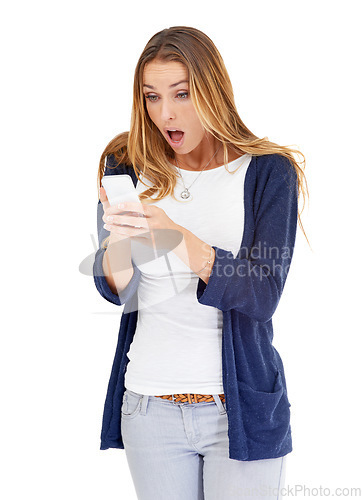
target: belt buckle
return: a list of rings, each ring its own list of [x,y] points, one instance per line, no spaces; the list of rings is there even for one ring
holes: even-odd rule
[[[198,401],[194,394],[188,393],[190,396],[191,404],[198,403]],[[186,403],[178,402],[175,400],[175,396],[176,395],[172,394],[172,403],[175,405],[184,404]]]
[[[198,403],[198,398],[197,400],[196,394],[188,393],[190,397],[191,403],[189,404],[193,404]]]

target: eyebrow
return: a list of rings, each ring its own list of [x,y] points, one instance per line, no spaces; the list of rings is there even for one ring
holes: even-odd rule
[[[189,81],[187,80],[183,80],[181,81],[180,81],[170,85],[169,88],[172,88],[177,86],[181,84],[182,83],[189,83]],[[154,90],[155,88],[154,86],[146,84],[143,84],[143,87],[146,87]]]

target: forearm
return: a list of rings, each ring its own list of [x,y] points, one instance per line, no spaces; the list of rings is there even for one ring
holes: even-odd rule
[[[125,289],[131,280],[134,271],[131,259],[131,241],[129,238],[121,240],[111,234],[108,246],[103,257],[103,269],[106,280],[113,294],[116,294]]]
[[[173,251],[185,264],[207,284],[209,280],[209,278],[215,259],[215,250],[208,244],[200,239],[191,232],[182,226],[177,226],[177,230],[183,234],[183,240]],[[211,258],[210,257],[210,252],[212,249]],[[208,260],[212,261],[208,264]],[[205,269],[202,268],[206,265]]]

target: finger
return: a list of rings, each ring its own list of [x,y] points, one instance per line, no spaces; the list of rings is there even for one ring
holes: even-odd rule
[[[107,213],[103,215],[103,222],[118,225],[128,225],[133,227],[144,228],[148,228],[148,224],[145,218],[137,216],[115,215],[110,215],[107,211]]]
[[[123,202],[115,206],[116,208],[121,209],[124,211],[132,211],[140,213],[147,214],[149,210],[149,206],[141,203],[139,202]]]
[[[141,211],[132,211],[127,208],[119,208],[120,205],[112,205],[107,208],[107,215],[118,215],[127,213],[127,215],[133,214],[131,215],[135,217],[141,217],[143,218],[150,217],[145,214],[140,212]]]
[[[107,223],[103,227],[108,231],[116,233],[116,234],[130,237],[135,236],[140,236],[143,234],[149,233],[147,232],[149,231],[144,229],[146,228],[138,228],[127,226],[123,226],[115,225]]]
[[[99,192],[100,196],[100,200],[103,206],[104,211],[109,208],[110,205],[107,197],[105,189],[102,187],[100,187],[100,191]]]

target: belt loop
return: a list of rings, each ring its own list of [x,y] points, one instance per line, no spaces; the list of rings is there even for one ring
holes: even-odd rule
[[[178,405],[178,403],[177,402],[174,394],[170,395],[172,396],[172,404],[174,405]]]
[[[141,407],[141,411],[139,412],[143,415],[146,415],[147,409],[149,398],[149,396],[147,395],[143,395],[142,398]]]
[[[217,406],[220,414],[222,415],[226,413],[226,410],[218,394],[213,394],[214,399]]]

